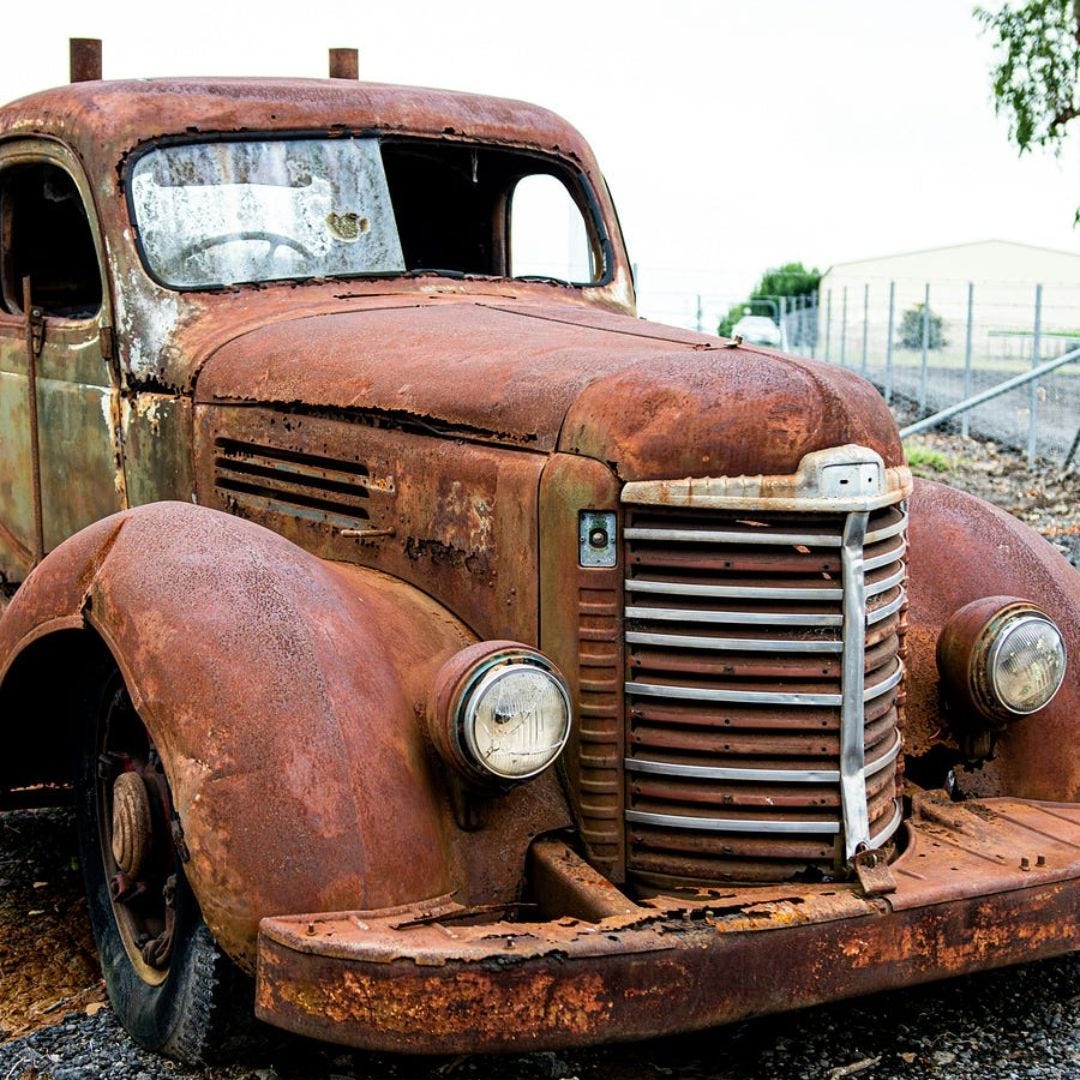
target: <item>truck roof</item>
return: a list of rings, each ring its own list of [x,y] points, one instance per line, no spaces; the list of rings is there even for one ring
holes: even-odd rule
[[[0,108],[0,139],[33,133],[53,135],[66,141],[91,166],[111,166],[138,144],[162,136],[261,131],[366,130],[475,139],[524,145],[576,158],[592,172],[592,155],[580,133],[551,111],[519,101],[458,92],[336,79],[173,78],[75,83],[24,97]]]

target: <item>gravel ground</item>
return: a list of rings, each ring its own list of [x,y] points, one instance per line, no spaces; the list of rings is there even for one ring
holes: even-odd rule
[[[927,434],[909,439],[906,446],[914,472],[918,475],[964,489],[1007,510],[1039,531],[1075,565],[1080,568],[1080,460],[1066,471],[1050,461],[1040,460],[1034,469],[1028,467],[1025,458],[1014,451],[994,443],[952,434]]]
[[[701,1034],[573,1053],[422,1059],[354,1053],[272,1033],[240,1065],[191,1071],[138,1049],[120,1028],[105,1001],[85,914],[69,810],[0,813],[0,1080],[155,1080],[190,1076],[202,1080],[436,1080],[443,1077],[488,1080],[633,1080],[651,1077],[723,1080],[838,1080],[850,1076],[868,1080],[1080,1078],[1080,955],[731,1026]],[[1063,473],[1044,462],[1032,472],[1018,455],[992,444],[949,435],[933,435],[911,441],[920,474],[973,491],[1027,520],[1080,566],[1080,472]]]

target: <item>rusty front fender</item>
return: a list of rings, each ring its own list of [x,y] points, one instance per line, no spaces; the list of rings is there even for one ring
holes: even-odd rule
[[[917,481],[910,506],[910,614],[908,640],[907,752],[920,755],[947,738],[935,652],[941,629],[953,613],[972,600],[994,595],[1013,596],[1033,602],[1053,618],[1064,634],[1071,661],[1064,685],[1049,706],[1037,713],[1010,723],[997,741],[992,760],[965,774],[961,785],[966,794],[989,796],[1004,794],[1045,800],[1080,801],[1080,575],[1037,533],[1008,514],[970,495],[927,481]]]
[[[421,732],[422,712],[432,672],[450,655],[475,640],[460,623],[422,593],[379,572],[321,561],[264,528],[218,512],[182,503],[159,503],[121,513],[96,524],[57,548],[26,581],[0,623],[0,677],[28,644],[53,631],[89,625],[102,639],[119,665],[137,709],[162,754],[190,857],[186,868],[208,924],[223,948],[244,967],[253,968],[258,922],[264,915],[298,911],[380,908],[439,894],[451,889],[445,816]]]

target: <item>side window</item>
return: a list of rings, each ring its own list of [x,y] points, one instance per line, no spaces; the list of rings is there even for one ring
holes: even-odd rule
[[[578,284],[590,283],[598,280],[600,262],[590,240],[590,232],[580,209],[563,182],[555,176],[545,173],[525,176],[515,184],[510,203],[510,275],[516,278],[540,277]]]
[[[31,276],[34,303],[48,315],[72,319],[90,318],[98,312],[102,302],[102,283],[92,232],[81,197],[71,176],[56,164],[38,162],[14,164],[0,171],[0,308],[11,315],[22,312],[22,278]]]

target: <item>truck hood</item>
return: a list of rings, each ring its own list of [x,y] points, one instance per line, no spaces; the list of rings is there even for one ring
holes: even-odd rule
[[[298,318],[246,332],[212,353],[198,379],[195,396],[200,404],[270,404],[296,409],[364,414],[392,424],[545,453],[561,450],[610,462],[623,480],[794,472],[805,453],[851,442],[875,449],[889,466],[903,463],[893,418],[875,389],[849,371],[598,310],[566,305],[525,304],[494,299],[487,301],[454,299],[373,307]]]

